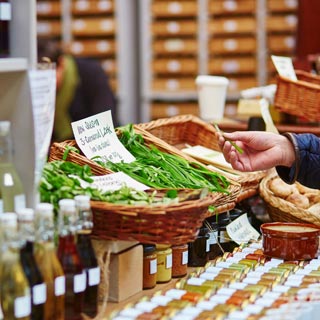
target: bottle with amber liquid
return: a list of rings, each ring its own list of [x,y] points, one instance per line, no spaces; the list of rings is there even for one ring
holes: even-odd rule
[[[13,144],[11,134],[11,121],[0,121],[0,212],[17,212],[18,209],[26,207],[26,199],[22,184],[13,162]]]
[[[46,301],[44,307],[44,320],[64,320],[65,289],[65,276],[60,262],[56,254],[56,249],[54,243],[54,235],[55,231],[54,224],[54,218],[53,205],[49,203],[40,203],[36,205],[35,216],[35,233],[36,237],[35,240],[34,253],[36,261],[42,275],[47,288],[46,297]]]
[[[0,57],[5,57],[9,56],[9,31],[11,16],[11,5],[9,1],[10,0],[0,0]]]
[[[18,229],[20,238],[23,242],[22,246],[20,250],[20,260],[25,274],[28,280],[29,285],[31,290],[31,320],[40,320],[44,319],[44,305],[46,301],[46,285],[43,280],[42,274],[41,274],[36,262],[34,255],[34,242],[35,238],[34,233],[35,232],[34,225],[34,210],[30,208],[24,208],[17,211],[18,219]]]
[[[29,284],[22,267],[20,260],[20,255],[21,241],[19,240],[17,226],[17,215],[14,213],[5,212],[0,214],[0,232],[2,235],[1,262],[0,269],[1,282],[0,289],[1,305],[4,319],[13,320],[17,319],[22,320],[27,320],[31,319],[31,297]]]
[[[58,257],[60,261],[66,277],[66,289],[65,312],[65,320],[82,320],[81,312],[83,312],[84,294],[86,287],[86,276],[76,244],[76,236],[78,217],[75,204],[75,200],[71,199],[61,199],[59,202],[58,225]]]
[[[86,289],[84,295],[84,301],[83,312],[87,315],[93,317],[97,315],[98,288],[100,281],[100,269],[98,265],[94,249],[93,248],[91,240],[91,234],[93,226],[91,206],[90,203],[90,197],[86,195],[79,195],[74,198],[78,214],[77,231],[77,247],[81,260],[81,261],[86,273]]]

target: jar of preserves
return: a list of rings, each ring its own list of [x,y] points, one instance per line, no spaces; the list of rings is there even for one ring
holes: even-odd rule
[[[143,289],[150,289],[156,286],[157,278],[157,261],[156,246],[151,244],[144,244],[143,247]]]
[[[187,244],[184,244],[180,245],[172,246],[172,261],[173,259],[172,268],[172,276],[173,278],[177,278],[185,276],[187,274],[188,262],[188,246]]]
[[[172,250],[170,245],[162,244],[157,244],[156,246],[157,262],[157,283],[163,283],[168,282],[171,280],[172,276]]]

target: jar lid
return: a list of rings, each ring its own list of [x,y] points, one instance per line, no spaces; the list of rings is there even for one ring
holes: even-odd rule
[[[156,246],[152,244],[143,244],[143,249],[144,253],[152,253],[156,250]]]
[[[172,246],[169,244],[156,244],[156,249],[159,250],[164,250],[169,248]]]

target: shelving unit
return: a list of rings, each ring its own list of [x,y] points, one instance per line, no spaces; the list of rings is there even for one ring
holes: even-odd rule
[[[227,101],[227,107],[230,103],[234,109],[241,90],[256,86],[262,86],[274,81],[274,74],[269,70],[273,70],[269,58],[271,54],[282,54],[293,57],[295,45],[292,41],[296,26],[296,20],[297,0],[247,0],[237,1],[215,0],[188,0],[182,1],[160,0],[146,0],[140,2],[140,28],[141,40],[140,53],[141,96],[140,100],[141,110],[141,120],[145,122],[160,117],[167,117],[184,113],[198,113],[197,104],[197,95],[194,81],[197,74],[209,74],[227,76],[230,80]],[[282,46],[285,50],[276,50],[278,46]]]
[[[37,5],[38,27],[38,37],[45,37],[60,40],[69,52],[75,56],[79,57],[92,58],[100,61],[109,78],[110,85],[117,97],[118,113],[120,123],[125,124],[129,122],[137,122],[138,118],[137,101],[138,97],[137,68],[136,70],[138,52],[134,49],[137,43],[136,20],[136,1],[116,0],[56,0],[52,1],[38,0]]]
[[[0,120],[8,120],[13,123],[12,130],[14,150],[14,163],[20,176],[27,195],[27,205],[33,206],[34,200],[34,181],[35,159],[34,133],[33,116],[31,97],[28,75],[28,70],[34,68],[36,64],[36,15],[35,17],[36,4],[35,0],[11,0],[12,10],[12,19],[10,23],[10,57],[5,59],[0,59]]]

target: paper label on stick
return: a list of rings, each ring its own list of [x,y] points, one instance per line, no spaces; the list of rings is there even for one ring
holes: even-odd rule
[[[134,156],[125,148],[119,140],[115,132],[111,115],[111,111],[109,110],[81,120],[77,121],[71,123],[75,139],[79,147],[83,153],[88,159],[92,159],[94,157],[100,157],[104,161],[110,161],[115,163],[123,161],[129,163],[135,160]]]
[[[242,215],[232,222],[226,226],[226,229],[229,236],[233,241],[240,245],[242,243],[246,243],[250,240],[256,240],[258,239],[260,235],[258,231],[252,227],[248,219],[247,214],[242,214]]]
[[[297,79],[292,61],[292,59],[288,57],[276,56],[272,55],[271,57],[276,69],[280,76],[291,79],[292,80],[297,81]]]

